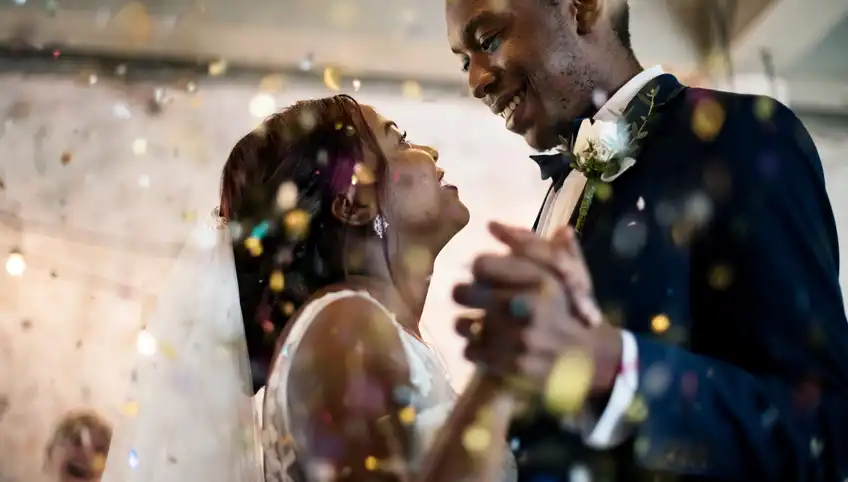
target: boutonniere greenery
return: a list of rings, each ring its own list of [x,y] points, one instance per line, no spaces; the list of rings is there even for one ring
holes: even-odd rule
[[[588,181],[581,199],[575,230],[580,233],[592,202],[601,184],[610,183],[636,164],[636,158],[640,149],[640,141],[648,135],[648,127],[656,106],[655,100],[659,88],[655,88],[637,98],[647,106],[646,114],[631,122],[627,122],[630,113],[626,113],[616,122],[593,121],[586,119],[581,123],[577,135],[568,139],[560,137],[562,143],[560,150],[571,158],[570,167],[584,174]]]

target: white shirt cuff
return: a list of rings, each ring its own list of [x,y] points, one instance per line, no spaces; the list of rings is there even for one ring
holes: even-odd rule
[[[607,406],[599,418],[589,410],[585,410],[575,419],[563,420],[563,424],[566,428],[580,433],[586,445],[592,448],[601,450],[612,448],[620,444],[632,434],[633,426],[627,419],[627,412],[635,397],[639,382],[638,369],[639,354],[636,340],[632,333],[622,330],[622,359],[620,371],[615,381]]]

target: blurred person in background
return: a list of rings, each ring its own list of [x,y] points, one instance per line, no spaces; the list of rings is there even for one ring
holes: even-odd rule
[[[474,282],[456,287],[455,300],[469,307],[487,310],[484,317],[460,319],[458,329],[468,340],[467,357],[504,379],[505,390],[531,386],[539,409],[517,415],[512,431],[521,480],[567,480],[582,462],[603,480],[705,480],[810,481],[843,480],[848,476],[848,325],[838,280],[839,254],[835,224],[816,147],[800,120],[790,109],[771,98],[685,87],[659,67],[643,69],[630,47],[628,4],[621,0],[448,0],[448,39],[474,95],[504,119],[505,126],[538,151],[557,150],[533,156],[551,185],[533,231],[494,224],[491,232],[512,250],[508,256],[481,256],[474,264]]]
[[[494,470],[457,439],[431,453],[431,441],[451,413],[459,426],[475,424],[478,408],[490,402],[497,384],[475,386],[473,403],[454,409],[456,396],[435,350],[422,339],[419,324],[437,254],[468,223],[469,213],[459,198],[457,188],[443,182],[444,171],[438,167],[436,150],[411,143],[396,124],[345,95],[299,103],[273,116],[235,145],[223,169],[219,216],[192,236],[147,328],[160,350],[141,361],[135,389],[139,410],[119,431],[103,481],[226,482],[337,480],[368,481],[414,480],[422,464],[435,468],[435,480],[516,480],[515,467],[505,443],[507,418],[492,426],[491,435],[502,456]],[[254,437],[254,408],[250,397],[257,389],[262,406],[261,437]]]
[[[94,412],[72,412],[64,417],[58,424],[46,449],[46,461],[45,466],[51,481],[56,482],[100,482],[112,436],[112,429],[108,422]]]

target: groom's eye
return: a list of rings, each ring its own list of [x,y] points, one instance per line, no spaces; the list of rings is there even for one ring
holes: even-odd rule
[[[461,59],[461,67],[463,72],[468,72],[470,64],[470,59],[467,57],[463,56]]]
[[[497,51],[501,44],[501,39],[499,34],[495,34],[490,36],[481,38],[478,43],[481,49],[482,50],[487,53],[493,53]]]

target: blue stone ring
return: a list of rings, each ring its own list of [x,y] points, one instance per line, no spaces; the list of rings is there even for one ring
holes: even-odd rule
[[[526,296],[522,295],[511,297],[509,304],[509,312],[511,316],[519,318],[526,318],[530,317],[531,313],[531,306],[529,301]]]

